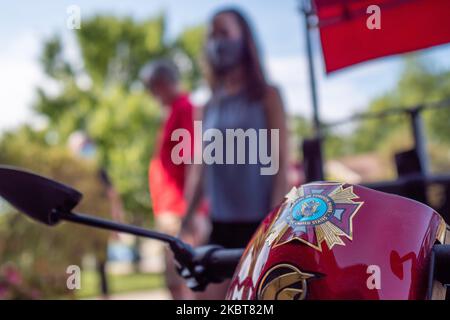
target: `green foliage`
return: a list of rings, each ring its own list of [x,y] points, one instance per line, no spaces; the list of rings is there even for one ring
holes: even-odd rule
[[[287,122],[288,120],[288,130],[290,137],[290,147],[291,145],[290,156],[292,157],[293,161],[300,162],[302,161],[301,145],[303,139],[308,138],[312,136],[312,127],[310,123],[307,119],[302,116],[298,115],[288,117]]]
[[[36,292],[36,297],[46,297],[58,295],[70,295],[66,287],[66,268],[72,264],[80,265],[82,257],[88,253],[95,254],[100,260],[105,258],[108,233],[71,224],[63,224],[57,228],[52,228],[33,222],[26,216],[16,213],[14,209],[10,208],[5,212],[0,213],[0,262],[5,263],[11,262],[24,280],[23,286],[27,287]],[[48,148],[41,133],[25,127],[15,133],[4,136],[0,144],[0,163],[23,167],[43,175],[51,177],[69,185],[73,186],[84,194],[84,199],[78,210],[108,217],[110,210],[106,197],[106,191],[98,178],[98,167],[93,163],[80,160],[73,157],[65,148],[59,147]],[[21,285],[14,289],[13,297],[22,297]]]
[[[151,220],[151,206],[148,193],[148,164],[153,151],[160,121],[160,109],[157,104],[145,91],[138,78],[141,68],[154,58],[169,57],[187,62],[190,67],[181,70],[187,88],[194,88],[200,76],[198,59],[201,49],[202,27],[189,28],[174,41],[167,41],[164,14],[138,21],[128,17],[117,17],[110,15],[96,15],[83,20],[81,29],[74,32],[75,48],[82,61],[72,61],[67,54],[68,48],[58,35],[51,36],[44,44],[40,61],[44,71],[52,83],[52,88],[42,87],[37,89],[37,98],[33,107],[36,114],[48,121],[45,129],[36,130],[26,126],[3,135],[0,141],[0,162],[26,168],[66,183],[82,191],[84,197],[80,211],[110,215],[109,205],[104,190],[98,179],[98,168],[105,168],[123,199],[129,222],[137,224],[149,224]],[[25,281],[20,288],[9,288],[13,297],[24,297],[22,293],[37,289],[38,297],[52,297],[62,294],[68,294],[66,287],[66,267],[71,264],[79,264],[86,253],[95,253],[98,257],[105,254],[108,233],[67,224],[53,229],[30,222],[28,218],[17,214],[10,208],[1,204],[0,221],[0,260],[2,264],[11,261],[17,266]],[[83,130],[95,141],[98,152],[98,163],[79,161],[69,154],[66,146],[68,137],[76,130]],[[0,269],[0,287],[4,280]]]
[[[138,22],[128,17],[120,19],[114,16],[110,16],[98,15],[83,21],[83,27],[78,30],[76,34],[87,73],[96,84],[100,84],[119,83],[127,87],[131,85],[137,78],[140,68],[151,58],[159,57],[167,54],[169,47],[164,41],[165,33],[165,17],[161,15],[154,18]]]
[[[374,100],[369,106],[368,112],[381,112],[394,108],[411,107],[443,100],[450,98],[450,71],[436,72],[431,67],[422,60],[414,56],[406,58],[404,70],[396,87],[386,94]],[[409,128],[406,116],[390,116],[379,121],[371,120],[362,122],[355,134],[356,148],[362,151],[378,146],[383,143],[394,131],[401,130],[407,135]],[[434,111],[424,113],[426,123],[428,132],[432,134],[434,138],[444,141],[450,142],[450,128],[448,125],[450,118],[450,107],[444,110]]]
[[[198,81],[201,77],[201,64],[199,59],[202,55],[204,44],[205,35],[206,31],[204,26],[196,26],[194,27],[188,28],[182,32],[176,41],[176,46],[184,52],[191,62],[191,67],[187,70],[191,71],[185,74],[185,81],[189,87],[197,85]]]
[[[404,135],[408,135],[410,132],[409,124],[407,116],[400,114],[393,114],[385,117],[369,119],[361,121],[358,126],[352,140],[350,140],[353,144],[353,150],[349,150],[352,152],[361,153],[373,151],[382,146],[389,138],[392,135],[399,131],[401,131]],[[398,105],[390,94],[386,94],[373,100],[370,104],[368,110],[371,113],[375,114],[389,110],[393,108],[403,107],[406,105]]]
[[[76,31],[75,38],[82,60],[82,68],[76,68],[64,54],[64,47],[57,35],[49,39],[44,47],[41,60],[47,75],[54,80],[59,90],[58,94],[48,92],[41,87],[38,91],[38,98],[34,107],[35,111],[49,120],[47,135],[55,137],[58,145],[65,144],[69,135],[76,130],[85,130],[98,146],[100,165],[107,170],[123,198],[127,211],[132,213],[131,220],[136,223],[150,220],[151,207],[149,201],[147,181],[147,168],[154,146],[160,120],[159,109],[156,103],[144,90],[138,79],[140,70],[148,62],[159,57],[169,57],[187,62],[189,68],[180,67],[186,87],[193,88],[200,76],[200,69],[197,61],[202,49],[203,26],[188,28],[173,42],[167,41],[165,16],[161,15],[140,21],[136,21],[129,17],[119,17],[108,15],[95,15],[83,21],[82,28]]]
[[[47,42],[43,49],[40,61],[46,74],[54,78],[58,79],[69,76],[73,76],[74,72],[70,64],[65,61],[63,56],[61,39],[58,35],[54,35],[54,36],[47,40]]]
[[[325,136],[324,141],[324,153],[325,159],[330,159],[340,157],[349,154],[351,147],[347,142],[350,137],[346,135],[342,135],[335,133],[331,130],[326,130],[324,136]]]
[[[147,177],[147,167],[153,151],[159,123],[159,113],[155,102],[151,101],[143,91],[129,93],[116,86],[100,99],[94,110],[90,113],[85,127],[99,147],[101,162],[108,170],[123,198],[128,211],[134,214],[131,218],[134,222],[139,223],[141,219],[150,221],[150,208]],[[139,214],[145,216],[140,219]]]
[[[296,137],[303,139],[306,138],[311,137],[313,133],[313,128],[311,122],[307,119],[302,116],[293,116],[289,117],[289,126],[291,130],[291,134]]]
[[[395,108],[410,108],[429,103],[450,99],[450,72],[434,70],[431,65],[426,63],[418,57],[410,56],[405,59],[404,69],[396,87],[375,99],[369,104],[367,112],[372,113],[386,112]],[[408,115],[402,114],[393,114],[379,119],[371,119],[360,121],[354,132],[348,137],[341,136],[346,139],[346,146],[344,154],[366,153],[376,151],[384,158],[391,159],[394,153],[412,147],[412,133]],[[432,169],[436,171],[446,171],[450,170],[448,157],[450,145],[450,105],[446,108],[435,110],[428,110],[422,113],[426,131]]]

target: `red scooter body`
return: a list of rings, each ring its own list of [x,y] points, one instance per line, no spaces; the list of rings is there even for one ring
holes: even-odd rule
[[[227,298],[243,300],[250,299],[426,299],[429,275],[430,255],[433,245],[437,242],[444,242],[446,226],[440,215],[427,206],[415,201],[401,197],[372,190],[361,186],[327,182],[306,184],[291,191],[284,202],[269,215],[261,225],[248,245],[231,282]]]

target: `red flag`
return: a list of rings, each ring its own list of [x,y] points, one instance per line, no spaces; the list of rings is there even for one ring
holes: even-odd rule
[[[314,0],[319,20],[320,35],[325,63],[327,73],[365,61],[385,56],[413,51],[450,42],[450,0]],[[380,9],[380,29],[368,29],[367,20],[376,12],[367,13],[367,8],[372,5],[377,5]]]

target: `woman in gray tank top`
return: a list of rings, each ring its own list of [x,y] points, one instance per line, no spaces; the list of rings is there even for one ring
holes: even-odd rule
[[[275,205],[282,200],[287,191],[286,173],[287,149],[287,138],[285,117],[283,105],[277,89],[267,84],[261,65],[254,38],[247,21],[241,13],[235,9],[228,9],[217,12],[210,22],[206,44],[207,75],[213,96],[202,111],[203,140],[213,131],[223,137],[223,148],[214,150],[222,154],[223,162],[206,164],[204,159],[202,165],[193,165],[187,184],[187,195],[188,207],[183,226],[183,231],[189,229],[189,221],[201,199],[205,197],[209,205],[212,228],[210,242],[226,247],[245,247],[259,224]],[[260,149],[264,140],[260,134],[266,130],[266,146],[272,164],[279,169],[269,174],[261,174],[268,165],[261,163]],[[227,147],[231,142],[228,135],[231,129],[235,133],[246,133],[244,148],[238,148],[236,142],[232,149]],[[210,137],[212,141],[203,143],[203,157],[214,138]],[[224,290],[215,288],[216,298],[223,298]],[[277,129],[278,136],[270,130]]]

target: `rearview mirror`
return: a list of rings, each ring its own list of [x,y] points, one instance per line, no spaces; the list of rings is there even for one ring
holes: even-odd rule
[[[73,208],[80,202],[82,195],[80,192],[68,186],[33,173],[16,168],[7,166],[0,166],[0,196],[2,197],[18,210],[26,214],[35,220],[48,225],[54,225],[60,221],[55,212],[61,212],[70,213]]]

